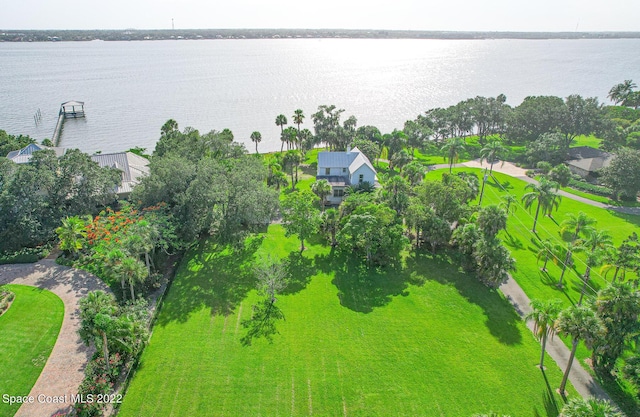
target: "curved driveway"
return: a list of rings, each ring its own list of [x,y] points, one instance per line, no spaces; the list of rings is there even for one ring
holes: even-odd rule
[[[98,278],[88,272],[58,265],[52,259],[45,259],[33,264],[0,265],[0,284],[16,284],[32,286],[48,290],[60,297],[64,304],[64,316],[59,335],[51,353],[39,377],[29,395],[35,398],[34,404],[23,404],[15,416],[38,416],[47,417],[59,412],[69,411],[72,406],[71,396],[76,394],[84,375],[84,369],[94,351],[84,345],[80,339],[77,332],[80,325],[78,303],[88,292],[99,289],[107,290],[106,285]],[[62,404],[50,403],[38,403],[37,398],[41,393],[45,396],[58,397],[66,395],[67,402]],[[19,393],[7,393],[14,396]]]

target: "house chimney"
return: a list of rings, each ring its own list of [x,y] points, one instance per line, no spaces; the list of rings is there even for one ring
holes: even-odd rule
[[[347,144],[346,153],[350,153],[351,151],[351,147],[352,146],[348,145]]]

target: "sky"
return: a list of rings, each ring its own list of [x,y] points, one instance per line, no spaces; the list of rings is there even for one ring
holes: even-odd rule
[[[170,29],[172,18],[177,29],[239,28],[380,29],[478,31],[640,31],[640,0],[378,0],[357,1],[351,0],[106,0],[0,0],[0,30],[39,29]]]

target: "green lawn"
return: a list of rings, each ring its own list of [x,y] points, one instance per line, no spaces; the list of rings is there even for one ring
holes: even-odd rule
[[[576,137],[570,146],[572,147],[587,146],[592,147],[598,149],[602,141],[603,140],[592,135],[589,136],[581,135]]]
[[[243,250],[232,251],[204,241],[185,257],[160,312],[149,346],[145,349],[138,372],[132,380],[122,406],[119,416],[253,416],[264,415],[379,416],[398,415],[463,416],[492,410],[515,416],[546,415],[545,408],[563,404],[548,387],[557,388],[562,371],[551,365],[544,376],[536,366],[539,355],[539,345],[503,296],[480,285],[474,277],[463,274],[444,257],[433,259],[425,255],[408,256],[405,267],[370,271],[334,253],[318,241],[308,242],[308,250],[300,257],[297,238],[285,238],[281,225],[271,225],[266,236],[249,240]],[[251,306],[257,299],[251,270],[255,260],[267,256],[289,259],[293,280],[286,292],[277,302],[285,316],[271,345],[262,338],[246,348],[239,342],[245,331],[240,322],[251,315]]]
[[[609,231],[616,247],[633,232],[640,233],[640,216],[629,215],[598,208],[563,197],[558,211],[553,213],[553,218],[540,216],[537,228],[537,236],[531,232],[535,210],[535,204],[531,212],[524,209],[520,200],[525,191],[526,182],[506,175],[494,172],[495,180],[491,179],[486,184],[483,205],[499,203],[507,192],[517,197],[519,203],[516,211],[510,214],[506,232],[500,233],[503,241],[516,261],[516,270],[511,274],[530,298],[546,299],[559,298],[567,306],[578,301],[582,284],[581,275],[585,272],[584,254],[576,253],[574,257],[576,266],[574,270],[568,270],[564,276],[565,288],[559,289],[556,285],[561,272],[561,268],[550,261],[547,266],[548,272],[539,271],[542,264],[537,261],[537,254],[539,249],[538,238],[544,239],[549,238],[557,242],[562,242],[559,231],[559,225],[565,218],[568,213],[584,212],[597,220],[596,227]],[[591,273],[591,278],[587,294],[592,298],[598,290],[604,287],[611,278],[606,279],[600,275],[600,268],[594,268]],[[640,400],[628,389],[626,394],[618,393],[621,397],[615,400],[627,402],[640,411]],[[584,359],[590,357],[590,353],[582,344],[576,355],[585,367]],[[428,174],[427,179],[440,178],[446,170],[437,170]],[[603,381],[614,395],[619,389],[616,384]],[[475,172],[481,179],[481,170],[466,168],[453,171]],[[635,274],[629,272],[627,276],[635,278]]]
[[[7,312],[0,317],[0,394],[27,396],[40,374],[54,345],[61,326],[64,313],[64,306],[61,300],[53,293],[33,287],[17,285],[8,285],[4,287],[16,294],[13,303]],[[19,403],[11,406],[0,401],[0,416],[13,416],[19,408]]]

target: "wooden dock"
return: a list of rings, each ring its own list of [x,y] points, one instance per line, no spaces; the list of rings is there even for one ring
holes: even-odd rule
[[[64,122],[66,118],[80,118],[85,117],[84,102],[76,101],[70,101],[61,104],[59,115],[51,140],[56,148],[59,144],[60,136],[63,128]]]

